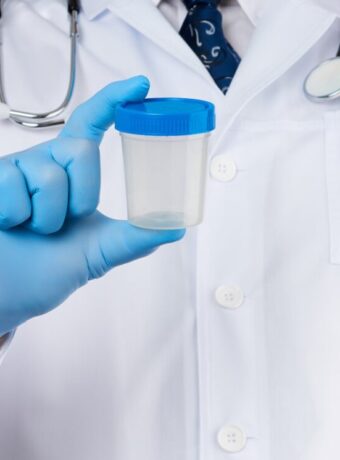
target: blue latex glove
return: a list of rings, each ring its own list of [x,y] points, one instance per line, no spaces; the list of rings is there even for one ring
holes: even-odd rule
[[[149,84],[145,77],[135,77],[128,80],[110,84],[75,110],[58,138],[25,151],[2,157],[0,163],[0,336],[33,317],[48,312],[66,299],[70,294],[90,280],[102,276],[113,267],[147,255],[159,245],[179,240],[185,231],[156,231],[139,229],[130,225],[125,221],[113,220],[96,211],[100,189],[100,174],[99,145],[105,132],[114,121],[115,107],[118,102],[142,100],[148,92]]]

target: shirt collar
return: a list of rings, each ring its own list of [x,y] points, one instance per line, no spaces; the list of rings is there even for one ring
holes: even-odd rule
[[[264,5],[267,0],[237,0],[241,7],[245,13],[254,24],[255,24],[260,16]],[[166,0],[150,0],[157,8],[162,2],[163,1],[168,1]],[[333,0],[329,0],[327,1],[331,1]]]
[[[81,0],[83,13],[87,16],[89,20],[92,20],[106,9],[109,3],[114,2],[119,5],[120,3],[123,7],[127,0]],[[267,0],[237,0],[244,11],[248,16],[253,23],[256,23],[258,19],[261,14],[262,9]],[[162,1],[167,1],[165,0],[142,0],[145,1],[152,2],[157,8]]]

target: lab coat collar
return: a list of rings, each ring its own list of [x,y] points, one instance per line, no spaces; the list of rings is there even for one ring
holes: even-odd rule
[[[328,29],[336,18],[335,14],[327,9],[319,6],[312,0],[271,0],[264,12],[253,35],[249,48],[243,58],[226,96],[222,95],[213,81],[209,73],[198,58],[181,38],[155,5],[152,0],[89,0],[83,0],[84,6],[91,6],[91,14],[99,14],[103,7],[110,10],[137,31],[147,37],[158,46],[198,74],[216,90],[216,99],[223,105],[224,119],[220,118],[220,123],[227,128],[247,104],[257,95],[282,75],[309,50]]]
[[[106,10],[110,10],[115,14],[120,17],[137,30],[142,33],[167,51],[175,55],[178,60],[198,73],[206,80],[213,84],[210,74],[202,64],[200,60],[190,49],[184,41],[179,37],[177,32],[163,15],[157,7],[161,0],[82,0],[82,9],[86,16],[91,20],[95,18]],[[259,5],[263,6],[268,0],[239,0],[241,5],[254,22],[260,15]],[[217,87],[216,91],[219,91]]]
[[[265,4],[267,0],[237,0],[243,10],[247,15],[253,24],[256,25],[257,20],[258,20],[261,15],[263,8],[264,2]],[[149,0],[154,3],[157,8],[163,0]]]
[[[272,0],[260,21],[251,41],[248,49],[240,64],[237,72],[225,97],[225,120],[220,120],[227,128],[241,111],[253,98],[281,76],[290,68],[319,40],[332,24],[336,18],[335,14],[315,3],[311,0],[288,0],[284,2],[280,0]]]
[[[242,8],[255,26],[262,13],[265,3],[269,0],[237,0]],[[110,0],[86,0],[82,0],[82,10],[89,20],[92,20],[107,9]],[[152,4],[157,7],[159,6],[162,0],[140,0],[140,2],[146,1]],[[123,5],[123,3],[129,3],[129,0],[111,0],[111,2],[119,6],[119,4]]]
[[[147,37],[167,52],[171,54],[185,65],[191,68],[202,76],[206,80],[211,82],[211,76],[198,57],[192,51],[178,33],[151,0],[102,0],[102,4],[106,4],[106,8],[112,11],[115,15],[119,17],[140,33]],[[87,0],[88,3],[93,0]]]
[[[98,16],[98,15],[106,10],[108,1],[106,0],[82,0],[81,5],[82,13],[84,13],[86,17],[90,20],[92,20]]]
[[[340,16],[340,4],[339,0],[310,0],[312,1],[316,4],[325,8],[337,15],[339,18]]]

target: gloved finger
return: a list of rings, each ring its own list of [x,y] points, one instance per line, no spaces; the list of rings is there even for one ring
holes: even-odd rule
[[[30,156],[28,154],[16,159],[16,163],[24,175],[31,198],[31,218],[28,223],[28,227],[35,232],[43,234],[49,234],[58,231],[63,225],[67,213],[68,201],[68,179],[65,170],[49,157]]]
[[[58,139],[51,143],[51,153],[54,160],[65,169],[68,176],[69,184],[69,191],[68,214],[73,217],[79,217],[88,215],[95,211],[98,204],[100,191],[100,167],[99,150],[98,146],[95,142],[83,139],[78,139],[67,138],[63,139]]]
[[[131,225],[126,221],[119,221],[110,219],[97,212],[93,217],[93,232],[95,237],[88,250],[87,260],[91,279],[102,276],[109,270],[114,267],[148,255],[161,245],[174,242],[180,240],[185,234],[185,229],[175,230],[150,230],[138,228]]]
[[[175,242],[183,238],[185,231],[184,229],[174,230],[151,230],[134,227],[126,221],[115,221],[115,244],[106,233],[106,238],[103,238],[102,247],[105,258],[111,267],[112,266],[123,264],[147,255],[154,251],[158,247],[162,245]],[[117,245],[121,249],[117,252]]]
[[[28,192],[24,176],[14,163],[13,163],[8,159],[0,160],[0,230],[5,230],[21,224],[29,218],[31,214],[31,205],[29,192]]]
[[[137,76],[132,78],[112,83],[105,87],[86,102],[78,106],[72,114],[59,136],[60,137],[72,137],[88,139],[100,143],[105,132],[114,123],[115,114],[115,110],[118,103],[133,101],[138,101],[144,99],[148,92],[149,88],[149,82],[147,78],[143,76]]]

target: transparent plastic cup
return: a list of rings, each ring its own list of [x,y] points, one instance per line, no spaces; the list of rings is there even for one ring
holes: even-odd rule
[[[208,134],[200,134],[189,136],[171,136],[165,137],[122,134],[129,220],[132,224],[146,228],[166,229],[187,227],[199,224],[203,218],[203,209],[205,186],[207,156]]]
[[[148,99],[141,103],[124,105],[121,112],[117,109],[116,128],[121,131],[123,151],[129,222],[135,226],[152,229],[177,229],[197,225],[203,221],[203,214],[209,133],[214,127],[214,111],[212,105],[204,100],[168,99]],[[201,110],[201,121],[197,122],[197,116],[192,117],[192,112],[198,114]],[[190,119],[189,123],[183,123],[183,119]]]

